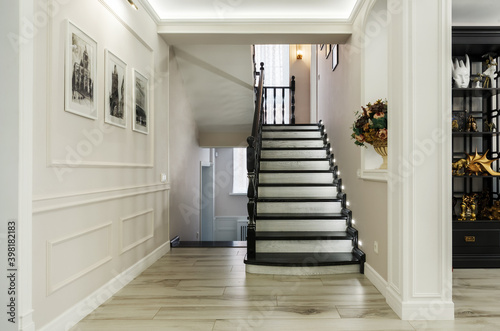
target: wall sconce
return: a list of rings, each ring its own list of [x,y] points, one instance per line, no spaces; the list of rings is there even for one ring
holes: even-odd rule
[[[300,45],[296,45],[296,57],[299,61],[300,60],[303,58],[303,51],[301,46]]]
[[[134,0],[127,0],[130,5],[136,10],[138,10],[138,9],[137,5],[132,1]]]

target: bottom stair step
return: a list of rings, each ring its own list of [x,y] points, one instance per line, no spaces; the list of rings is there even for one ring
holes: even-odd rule
[[[256,253],[255,258],[251,259],[246,258],[245,261],[247,272],[251,273],[270,274],[299,275],[326,274],[349,273],[356,273],[363,270],[364,259],[358,257],[354,254],[350,253]]]

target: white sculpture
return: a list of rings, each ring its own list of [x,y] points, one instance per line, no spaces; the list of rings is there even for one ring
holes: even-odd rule
[[[455,87],[462,88],[467,88],[469,84],[470,80],[470,63],[468,55],[465,55],[466,59],[466,63],[464,64],[463,60],[458,61],[458,59],[455,59],[454,63],[452,63],[452,75],[455,85]]]
[[[488,59],[486,61],[487,69],[482,73],[483,77],[485,77],[485,82],[484,87],[487,87],[496,88],[496,81],[495,77],[496,71],[496,66],[497,64],[494,58],[490,55]]]

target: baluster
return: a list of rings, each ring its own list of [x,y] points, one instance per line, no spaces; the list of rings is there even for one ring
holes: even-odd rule
[[[276,88],[273,88],[273,98],[274,96],[273,105],[273,110],[274,122],[272,123],[276,124]]]
[[[285,124],[285,88],[282,88],[282,124]]]
[[[291,124],[295,125],[295,76],[292,76],[291,86],[290,91],[291,89]]]
[[[264,118],[263,122],[264,124],[268,124],[268,120],[267,103],[267,88],[264,88],[264,105],[263,109],[264,113]]]

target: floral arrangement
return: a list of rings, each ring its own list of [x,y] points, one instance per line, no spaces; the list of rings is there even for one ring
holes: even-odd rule
[[[363,112],[357,111],[356,114],[356,119],[352,127],[353,132],[351,136],[355,141],[355,145],[366,147],[365,143],[376,145],[386,145],[388,136],[387,125],[387,100],[382,101],[380,98],[374,104],[368,103],[365,107],[361,107]]]

